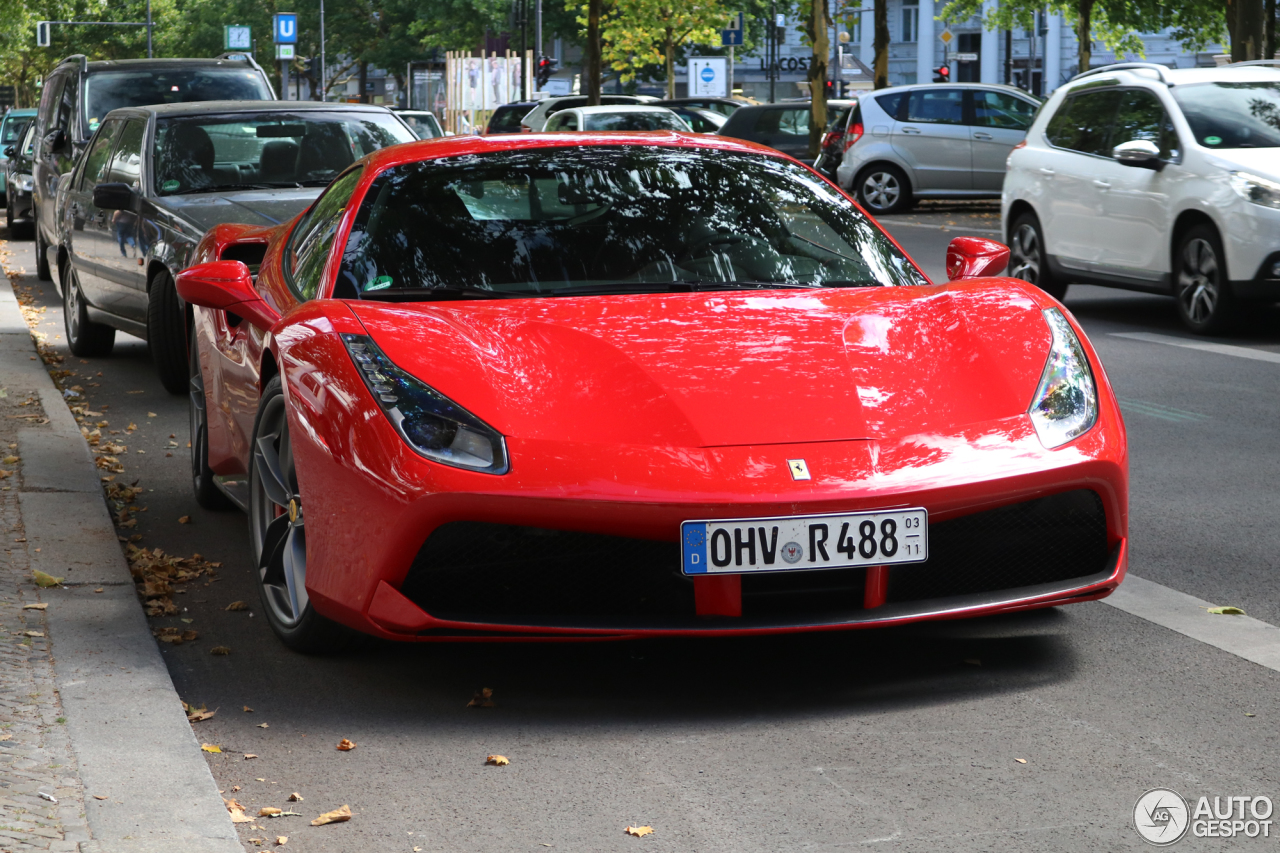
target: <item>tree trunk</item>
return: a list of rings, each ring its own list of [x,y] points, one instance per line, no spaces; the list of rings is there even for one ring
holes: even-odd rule
[[[601,98],[602,49],[600,24],[602,0],[588,0],[588,18],[586,56],[584,71],[585,81],[585,92],[590,106],[600,105]]]
[[[369,103],[366,87],[368,72],[368,61],[360,61],[359,66],[359,102],[363,104]]]
[[[874,87],[877,89],[889,86],[887,76],[888,48],[890,40],[887,18],[887,0],[874,0]]]
[[[1276,53],[1276,0],[1264,0],[1264,23],[1263,58],[1268,59],[1274,58]]]
[[[809,157],[816,159],[819,153],[827,122],[826,84],[827,78],[827,65],[830,49],[827,0],[809,0],[809,32],[812,49],[811,60],[807,74],[811,99],[811,113],[809,123]]]
[[[664,48],[665,66],[667,81],[667,98],[672,99],[676,98],[675,89],[675,40],[673,28],[664,29]],[[689,81],[689,89],[686,94],[692,92],[692,81]]]
[[[1091,15],[1095,0],[1080,0],[1077,27],[1077,38],[1079,46],[1079,60],[1077,73],[1083,73],[1089,70],[1091,61],[1092,47],[1091,24]]]
[[[1235,0],[1236,20],[1235,32],[1232,41],[1232,61],[1250,61],[1264,58],[1262,41],[1265,28],[1263,17],[1264,0]]]
[[[1225,0],[1225,19],[1228,33],[1230,61],[1240,61],[1241,41],[1237,36],[1239,4],[1238,0]]]

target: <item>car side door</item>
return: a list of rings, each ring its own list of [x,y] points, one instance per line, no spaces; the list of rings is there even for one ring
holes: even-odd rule
[[[160,235],[155,223],[145,217],[146,206],[139,204],[143,195],[141,183],[142,155],[147,125],[145,119],[135,118],[124,122],[117,139],[104,182],[126,184],[135,190],[135,208],[110,211],[107,218],[108,226],[100,270],[118,303],[119,314],[139,322],[146,322],[147,304],[146,262],[150,247]]]
[[[969,123],[971,143],[973,189],[998,193],[1002,190],[1008,155],[1012,148],[1024,139],[1038,108],[1037,104],[1007,92],[982,89],[969,90],[971,106]]]
[[[899,114],[900,120],[893,126],[892,145],[911,167],[915,176],[913,191],[950,190],[969,190],[973,188],[970,128],[964,122],[964,90],[959,88],[930,88],[911,90],[905,100],[905,111]]]
[[[102,210],[93,204],[93,188],[105,180],[112,150],[121,122],[113,120],[103,123],[92,140],[66,191],[64,219],[62,233],[69,260],[74,269],[83,296],[88,305],[116,314],[116,299],[110,283],[103,273],[103,263],[108,242],[111,211]]]
[[[73,69],[64,66],[45,81],[37,117],[38,135],[33,162],[33,190],[35,202],[36,229],[40,229],[46,241],[53,245],[56,241],[55,226],[57,213],[53,204],[56,194],[58,180],[63,172],[60,166],[62,158],[60,153],[52,150],[58,128],[56,124],[62,92]],[[64,137],[67,131],[62,127]]]

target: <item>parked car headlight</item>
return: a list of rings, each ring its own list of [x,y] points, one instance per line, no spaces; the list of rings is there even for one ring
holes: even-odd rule
[[[343,334],[342,339],[368,389],[403,440],[422,456],[445,465],[493,474],[505,474],[509,467],[503,436],[460,406],[395,365],[368,336]]]
[[[19,191],[28,193],[33,192],[34,184],[33,176],[26,174],[17,174],[14,178],[14,184]]]
[[[1052,345],[1029,415],[1043,445],[1050,449],[1058,447],[1085,433],[1097,422],[1098,402],[1096,386],[1087,358],[1076,334],[1062,313],[1056,309],[1046,309],[1043,314],[1052,334]]]
[[[1239,171],[1231,171],[1230,176],[1230,182],[1233,189],[1243,198],[1256,204],[1280,210],[1280,183],[1250,173]]]

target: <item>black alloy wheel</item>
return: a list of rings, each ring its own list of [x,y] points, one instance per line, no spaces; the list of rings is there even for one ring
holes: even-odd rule
[[[192,485],[197,502],[203,509],[222,510],[232,508],[232,502],[217,486],[208,462],[208,433],[206,399],[197,343],[193,333],[190,352],[189,415]]]
[[[1175,294],[1179,314],[1185,326],[1194,333],[1207,335],[1219,334],[1229,329],[1236,315],[1236,302],[1230,288],[1221,240],[1215,228],[1207,224],[1199,224],[1187,230],[1180,239],[1174,257]]]
[[[888,164],[877,164],[866,169],[858,175],[854,182],[854,188],[859,202],[866,210],[874,215],[889,215],[908,209],[912,203],[912,193],[910,185],[904,173],[896,167]]]
[[[36,274],[38,281],[52,281],[52,275],[48,260],[47,245],[44,240],[39,224],[37,210],[33,204],[32,216],[35,223],[34,228],[35,232]]]
[[[1064,299],[1069,285],[1056,279],[1050,271],[1040,224],[1037,217],[1033,213],[1023,212],[1015,221],[1010,233],[1010,258],[1008,275],[1035,285],[1058,300]]]
[[[187,392],[189,384],[188,350],[183,309],[178,297],[174,280],[167,270],[156,274],[149,285],[147,318],[148,340],[152,360],[162,385],[170,394],[179,395]]]
[[[341,650],[350,644],[351,632],[317,613],[309,601],[305,586],[307,562],[305,521],[302,497],[299,490],[286,417],[286,407],[280,377],[276,376],[266,386],[260,400],[251,446],[249,522],[252,552],[257,569],[259,591],[269,624],[284,644],[293,650],[305,653],[323,653]]]
[[[64,311],[64,328],[69,349],[72,354],[79,357],[106,356],[110,354],[114,345],[116,329],[89,320],[87,308],[74,267],[67,262],[62,274]]]

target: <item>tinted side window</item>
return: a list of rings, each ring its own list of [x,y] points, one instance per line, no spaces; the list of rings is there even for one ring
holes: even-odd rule
[[[107,181],[124,183],[136,188],[139,184],[141,159],[146,126],[145,122],[138,120],[130,120],[121,132],[109,169]]]
[[[44,134],[49,133],[53,128],[53,121],[56,106],[61,96],[61,91],[66,79],[66,72],[52,75],[45,83],[40,102],[38,114],[38,124]]]
[[[120,122],[114,120],[106,123],[94,139],[84,158],[77,187],[82,191],[90,191],[96,184],[104,183],[115,134],[119,130]]]
[[[291,235],[287,257],[289,278],[295,292],[303,301],[314,298],[319,288],[325,265],[343,214],[359,181],[361,170],[357,168],[341,176],[332,183],[300,221]]]
[[[75,117],[77,113],[77,108],[79,85],[79,75],[73,72],[68,74],[59,101],[53,125],[64,129],[72,140],[79,139],[79,130],[76,126]]]
[[[807,137],[808,129],[809,109],[774,109],[763,111],[757,120],[755,130],[756,134],[789,135],[802,135]]]
[[[1053,145],[1085,153],[1108,157],[1110,151],[1108,144],[1121,92],[1114,90],[1088,92],[1072,97],[1068,106],[1053,117],[1046,133]]]
[[[975,125],[1003,129],[1025,130],[1029,127],[1036,111],[1037,106],[1007,93],[977,90],[973,92]]]
[[[898,119],[901,107],[906,98],[906,93],[900,92],[876,97],[877,104],[893,119]]]
[[[963,124],[963,89],[928,89],[910,92],[905,121],[922,123]]]
[[[1112,137],[1109,144],[1112,148],[1124,142],[1139,139],[1151,141],[1159,146],[1161,159],[1169,159],[1177,156],[1177,135],[1159,99],[1149,91],[1138,89],[1122,91]]]

